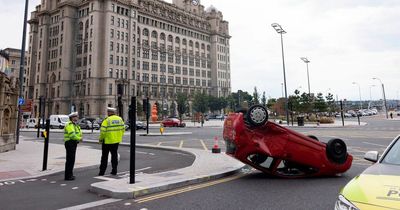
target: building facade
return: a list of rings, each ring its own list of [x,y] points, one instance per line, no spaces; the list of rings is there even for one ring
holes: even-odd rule
[[[138,96],[138,99],[149,97],[152,103],[171,103],[175,98],[177,93],[184,93],[191,97],[198,91],[220,97],[228,96],[231,92],[229,44],[230,37],[227,21],[223,20],[222,13],[212,7],[205,9],[197,0],[173,0],[173,4],[157,0],[42,0],[41,4],[31,13],[29,41],[29,50],[26,85],[26,95],[34,101],[34,113],[37,113],[40,95],[46,98],[46,115],[68,113],[72,110],[78,111],[81,116],[99,117],[105,115],[107,106],[117,107],[118,96],[122,97],[123,109],[126,119],[131,96]]]

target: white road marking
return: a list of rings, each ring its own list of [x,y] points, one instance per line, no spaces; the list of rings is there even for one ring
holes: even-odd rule
[[[135,172],[137,172],[147,170],[153,167],[146,167],[144,168],[135,170]],[[126,174],[124,173],[128,173],[131,171],[125,171],[117,173],[117,175]]]
[[[78,187],[73,187],[72,190],[76,190],[80,188]]]
[[[182,148],[184,142],[185,141],[181,140],[179,146],[179,148]]]
[[[102,180],[109,181],[116,180],[116,179],[108,177],[102,176],[98,176],[94,177],[94,178]]]
[[[124,203],[125,206],[130,206],[132,204],[130,203]]]
[[[47,179],[41,179],[41,181],[47,181]]]
[[[82,209],[86,209],[95,207],[111,203],[117,202],[122,200],[123,199],[118,199],[108,198],[110,199],[105,199],[97,201],[84,204],[73,206],[61,209],[59,210],[71,210]]]
[[[375,144],[376,143],[364,142],[363,143],[376,146],[385,147],[386,149],[387,145]]]
[[[164,142],[160,142],[156,145],[158,146],[162,146],[160,145]]]
[[[202,145],[204,149],[204,150],[208,151],[208,149],[203,140],[200,140],[200,142]]]
[[[56,181],[52,181],[49,183],[53,184],[57,182]]]
[[[68,184],[60,184],[60,186],[66,186]]]

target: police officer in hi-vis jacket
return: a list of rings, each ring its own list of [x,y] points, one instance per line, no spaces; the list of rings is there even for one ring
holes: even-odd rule
[[[111,175],[117,175],[118,157],[118,148],[119,144],[122,140],[125,130],[125,126],[124,122],[122,118],[116,115],[116,109],[108,107],[107,110],[108,118],[104,119],[101,125],[99,141],[102,145],[102,152],[100,168],[99,175],[102,176],[104,175],[107,168],[108,158],[108,154],[111,153],[111,162],[112,168]]]
[[[65,180],[71,181],[70,180],[75,180],[75,176],[73,176],[73,171],[75,160],[77,145],[82,139],[82,133],[80,127],[77,123],[78,119],[78,112],[74,112],[68,115],[70,120],[71,121],[67,122],[64,128],[64,137],[66,153],[65,174]]]

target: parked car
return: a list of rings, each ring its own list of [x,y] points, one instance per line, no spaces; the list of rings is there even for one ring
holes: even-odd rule
[[[100,125],[94,120],[96,119],[90,118],[83,118],[78,120],[78,123],[82,130],[83,129],[92,129],[92,127],[97,130],[100,129]],[[93,121],[93,125],[92,123]]]
[[[37,118],[30,118],[27,120],[26,127],[27,128],[37,128],[37,124],[38,120]],[[40,123],[40,127],[43,128],[46,126],[43,124],[43,120],[41,118]]]
[[[233,113],[228,116],[224,123],[223,137],[226,143],[226,154],[227,154],[265,173],[280,177],[289,178],[320,176],[330,176],[340,174],[346,172],[351,166],[353,158],[347,151],[347,147],[343,140],[339,139],[332,139],[325,143],[321,142],[314,136],[307,136],[284,127],[272,122],[268,121],[268,113],[266,108],[261,105],[254,105],[247,110],[242,110],[237,113]]]
[[[146,123],[145,123],[141,121],[136,121],[136,130],[140,130],[141,129],[146,130],[147,128],[147,127]],[[127,130],[131,129],[130,123],[128,120],[125,124],[125,129]]]
[[[335,205],[335,209],[339,210],[346,209],[346,210],[351,209],[400,209],[400,161],[400,135],[394,139],[381,156],[380,157],[378,151],[370,151],[365,154],[364,159],[375,163],[350,181],[340,192]]]
[[[59,128],[61,129],[65,127],[65,125],[69,120],[69,119],[68,115],[50,115],[49,120],[50,118],[50,127],[53,128]]]
[[[162,121],[162,125],[165,127],[184,127],[187,125],[179,120],[180,119],[174,118],[167,118]]]

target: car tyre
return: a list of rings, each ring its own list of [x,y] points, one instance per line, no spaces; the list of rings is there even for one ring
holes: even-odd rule
[[[340,139],[330,139],[326,145],[326,154],[328,158],[329,159],[334,162],[340,164],[342,164],[346,162],[347,158],[347,147],[344,141]]]
[[[319,141],[319,140],[316,136],[312,135],[308,135],[308,137],[314,140]]]
[[[268,112],[266,108],[264,106],[260,105],[254,105],[250,107],[247,113],[247,117],[246,117],[250,124],[254,126],[261,126],[265,124],[268,120]]]

